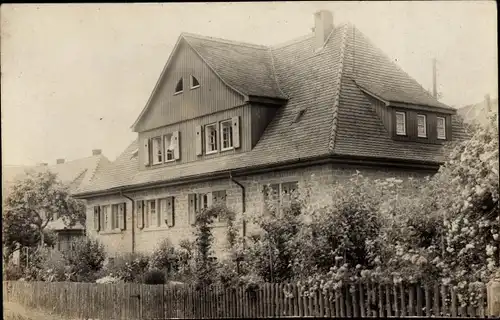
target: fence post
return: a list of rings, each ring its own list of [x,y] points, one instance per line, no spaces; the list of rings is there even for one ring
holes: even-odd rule
[[[491,316],[500,316],[500,280],[496,279],[492,279],[487,285],[487,297],[488,315]]]

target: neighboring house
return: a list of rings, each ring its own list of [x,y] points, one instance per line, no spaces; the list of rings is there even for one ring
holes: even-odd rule
[[[456,110],[439,102],[370,42],[364,35],[351,24],[334,25],[332,14],[326,10],[315,14],[315,27],[313,33],[280,45],[264,46],[183,33],[179,38],[146,105],[131,128],[139,135],[107,170],[96,176],[92,183],[79,189],[77,196],[87,200],[87,235],[99,238],[111,254],[134,251],[149,252],[162,239],[168,237],[175,243],[191,236],[197,210],[221,200],[238,213],[253,214],[264,211],[265,186],[269,184],[274,191],[279,191],[282,203],[300,181],[310,181],[313,175],[322,184],[330,184],[340,179],[346,179],[357,170],[370,177],[422,177],[436,172],[444,158],[443,143],[464,137],[464,129],[456,119]],[[217,221],[214,229],[216,248],[220,254],[225,238],[224,221]]]
[[[491,110],[498,115],[498,98],[491,99],[489,94],[485,95],[485,99],[481,102],[463,107],[458,109],[457,112],[463,118],[466,123],[484,125],[488,124],[488,115]]]
[[[7,196],[11,187],[16,180],[23,179],[29,171],[39,172],[48,171],[55,173],[60,181],[69,186],[70,192],[75,192],[79,187],[83,187],[89,184],[95,174],[110,164],[109,160],[101,154],[101,150],[97,149],[92,151],[92,156],[67,162],[63,159],[57,159],[55,165],[41,164],[34,166],[3,166],[2,173],[2,182],[3,200]],[[57,241],[56,248],[62,251],[69,250],[74,239],[81,237],[85,235],[85,227],[78,223],[71,227],[67,226],[60,216],[56,220],[49,222],[46,229],[55,231],[57,235]]]

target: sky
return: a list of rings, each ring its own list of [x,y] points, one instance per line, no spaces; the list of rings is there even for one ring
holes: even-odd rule
[[[492,97],[498,97],[496,3],[492,1],[351,2],[275,2],[131,4],[2,4],[1,9],[1,71],[2,163],[10,165],[32,165],[44,162],[52,164],[59,158],[70,160],[90,156],[93,149],[100,149],[112,162],[137,137],[130,127],[144,107],[180,33],[188,32],[266,45],[278,44],[312,32],[314,11],[325,9],[333,12],[335,24],[352,23],[426,89],[432,90],[432,58],[437,58],[437,82],[442,102],[457,107],[482,101],[488,92]]]

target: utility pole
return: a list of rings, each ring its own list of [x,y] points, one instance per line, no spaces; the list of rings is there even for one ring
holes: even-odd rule
[[[436,64],[436,60],[434,57],[432,61],[433,75],[433,95],[437,100],[437,77]]]

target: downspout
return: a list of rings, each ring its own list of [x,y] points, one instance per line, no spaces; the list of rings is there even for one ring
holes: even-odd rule
[[[246,211],[246,196],[245,187],[239,182],[233,178],[231,172],[229,172],[229,176],[230,180],[236,184],[241,188],[242,192],[242,214],[244,215]],[[243,232],[244,242],[245,244],[246,228],[246,222],[243,216]]]
[[[120,195],[125,198],[131,201],[132,205],[131,215],[132,217],[132,224],[131,228],[132,234],[132,253],[135,253],[135,212],[135,201],[127,195],[123,194],[122,190],[120,190]]]

